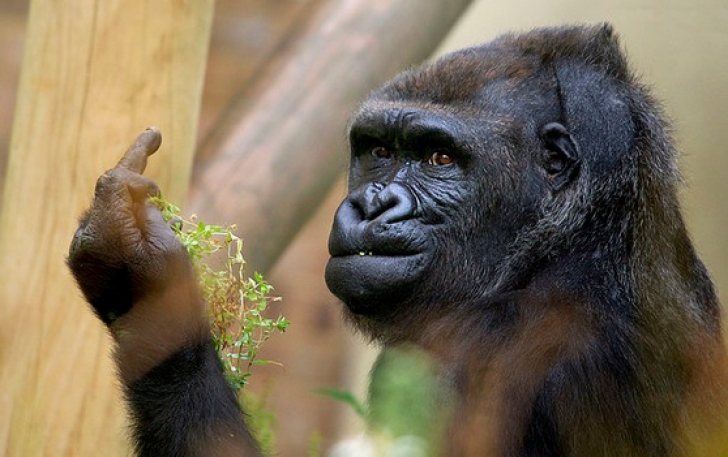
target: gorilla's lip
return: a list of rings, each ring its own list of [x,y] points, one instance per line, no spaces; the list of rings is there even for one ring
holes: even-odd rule
[[[429,252],[431,247],[431,229],[423,226],[415,220],[410,220],[391,224],[387,224],[376,221],[363,221],[348,225],[334,223],[328,245],[329,253],[332,258],[353,257],[411,257]]]
[[[350,253],[346,253],[331,255],[331,258],[365,257],[382,257],[399,258],[403,258],[417,256],[424,254],[422,251],[403,252],[379,252],[375,250],[361,250],[361,251]]]
[[[411,294],[422,280],[423,274],[429,267],[431,257],[422,252],[416,254],[378,255],[373,250],[372,255],[353,254],[348,255],[332,256],[327,263],[325,275],[326,282],[331,292],[345,303],[351,312],[355,314],[377,314],[401,301]]]
[[[414,243],[411,241],[403,242],[401,241],[387,240],[389,242],[381,243],[341,243],[330,246],[330,256],[333,258],[356,257],[402,257],[402,258],[421,255],[429,251],[423,243]]]

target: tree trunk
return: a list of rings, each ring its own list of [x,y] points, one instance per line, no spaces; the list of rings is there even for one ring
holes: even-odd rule
[[[0,454],[8,456],[67,456],[126,455],[127,449],[118,389],[109,356],[109,337],[83,301],[63,262],[78,218],[90,202],[97,177],[116,162],[135,135],[149,125],[160,126],[164,137],[162,148],[150,161],[148,173],[173,201],[181,201],[186,193],[194,148],[203,76],[213,7],[213,0],[157,0],[144,2],[120,0],[33,0],[31,8],[0,221],[0,367]]]

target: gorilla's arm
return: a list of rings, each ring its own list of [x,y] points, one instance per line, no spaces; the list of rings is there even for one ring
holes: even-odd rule
[[[203,302],[191,264],[184,248],[148,197],[159,193],[156,184],[142,175],[148,157],[158,149],[162,138],[156,129],[149,129],[140,135],[117,165],[99,177],[92,206],[82,219],[71,245],[68,264],[84,295],[98,316],[108,327],[115,343],[115,358],[131,416],[132,436],[137,454],[141,456],[256,456],[260,453],[248,429],[234,392],[224,378],[222,366],[213,347]]]

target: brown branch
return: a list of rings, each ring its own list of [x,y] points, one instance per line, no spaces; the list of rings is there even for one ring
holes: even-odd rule
[[[194,167],[189,207],[208,220],[237,222],[246,240],[246,259],[251,268],[262,271],[269,269],[344,171],[346,158],[345,131],[349,114],[369,91],[404,68],[428,57],[468,5],[471,0],[382,0],[378,1],[330,0],[309,24],[276,72],[264,72],[271,77],[253,98],[237,98],[223,121],[202,146]]]

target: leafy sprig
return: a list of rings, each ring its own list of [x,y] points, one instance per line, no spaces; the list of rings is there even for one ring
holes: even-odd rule
[[[276,332],[283,333],[287,328],[290,322],[281,315],[274,319],[267,317],[265,312],[270,302],[280,300],[269,295],[273,289],[258,272],[247,278],[244,271],[245,261],[242,254],[243,240],[234,234],[235,226],[205,224],[194,215],[187,219],[181,216],[180,208],[160,196],[149,199],[158,206],[189,254],[195,269],[204,298],[209,307],[213,340],[225,370],[225,376],[237,392],[247,384],[253,366],[270,364],[275,362],[257,359],[261,346]]]

